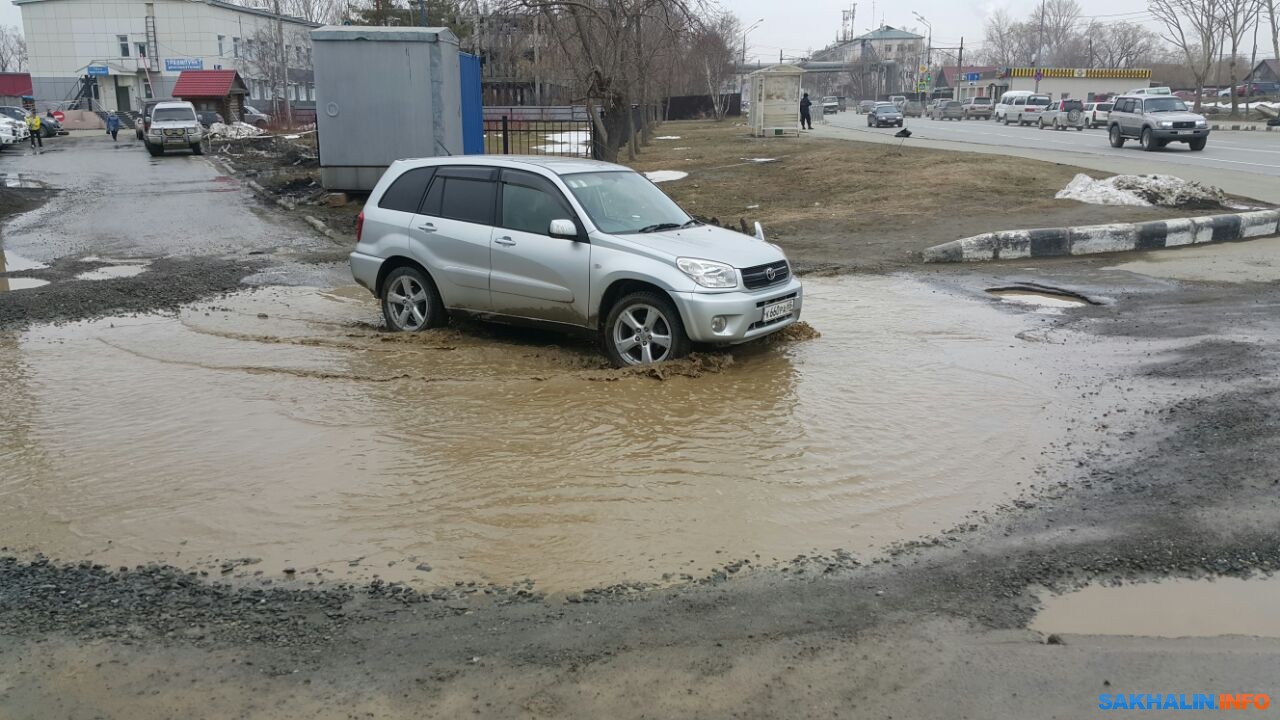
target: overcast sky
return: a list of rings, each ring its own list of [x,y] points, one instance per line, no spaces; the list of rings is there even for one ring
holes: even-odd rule
[[[734,12],[745,28],[761,18],[765,21],[748,35],[748,60],[757,55],[762,61],[776,61],[780,48],[786,56],[803,56],[832,42],[839,34],[843,10],[849,9],[850,3],[831,0],[720,0],[721,7]],[[856,4],[855,34],[861,34],[882,23],[928,35],[928,29],[911,15],[916,11],[933,25],[933,44],[938,47],[957,46],[963,36],[967,49],[981,44],[984,18],[993,10],[1003,8],[1019,19],[1028,16],[1036,5],[1035,0],[897,0],[893,2],[877,0],[874,4],[868,0]],[[1137,20],[1153,28],[1145,0],[1078,0],[1086,16],[1097,16],[1098,21]]]

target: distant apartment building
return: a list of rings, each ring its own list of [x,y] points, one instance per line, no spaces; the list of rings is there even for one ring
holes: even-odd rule
[[[859,97],[873,97],[891,93],[914,92],[919,67],[926,58],[925,38],[912,32],[884,25],[863,35],[835,43],[815,53],[810,60],[818,62],[840,62],[850,64],[851,80],[840,87],[830,87],[830,93]]]
[[[298,109],[314,108],[314,80],[311,71],[310,31],[319,24],[218,0],[12,0],[21,10],[34,96],[39,107],[80,102],[100,110],[128,112],[138,110],[146,100],[168,98],[182,70],[237,70],[249,88],[249,104],[271,109],[286,97]]]

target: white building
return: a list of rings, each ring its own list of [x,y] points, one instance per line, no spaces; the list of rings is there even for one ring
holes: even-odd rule
[[[280,33],[288,62],[288,86],[281,82],[276,98],[286,94],[293,104],[314,108],[314,87],[311,72],[310,30],[320,25],[287,16],[278,19],[272,12],[235,5],[221,0],[12,0],[21,9],[34,95],[39,106],[67,103],[92,97],[94,108],[109,111],[137,111],[146,99],[167,98],[182,69],[237,69],[250,89],[250,104],[272,107],[272,78],[280,79]]]

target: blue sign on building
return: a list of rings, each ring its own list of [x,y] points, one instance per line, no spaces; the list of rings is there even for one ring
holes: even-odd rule
[[[203,70],[203,58],[165,58],[165,71]]]
[[[110,73],[108,67],[104,65],[89,65],[86,69],[86,74],[90,76],[106,76]]]
[[[971,72],[966,74],[965,81],[972,82],[976,82],[980,80],[981,74],[980,72]]]

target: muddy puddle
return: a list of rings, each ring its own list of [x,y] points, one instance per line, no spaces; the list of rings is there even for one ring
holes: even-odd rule
[[[1083,364],[1051,343],[1018,341],[1019,332],[1049,327],[1050,319],[944,293],[906,277],[857,277],[808,280],[805,318],[817,332],[794,331],[788,338],[700,356],[655,372],[611,370],[591,346],[545,334],[483,326],[407,335],[382,333],[376,303],[361,289],[272,288],[249,291],[171,316],[119,318],[0,335],[0,369],[6,396],[0,407],[0,504],[7,508],[0,544],[69,560],[90,557],[112,565],[159,561],[213,570],[225,559],[253,558],[230,576],[297,568],[300,577],[336,580],[391,578],[431,585],[465,579],[509,583],[530,577],[546,590],[703,575],[736,558],[771,562],[842,547],[856,554],[946,528],[1013,495],[1048,459],[1040,454],[1100,401],[1063,381]]]
[[[16,291],[40,287],[50,284],[47,280],[32,278],[14,278],[0,277],[0,292]]]
[[[1181,579],[1116,586],[1089,586],[1077,592],[1043,598],[1044,606],[1030,627],[1045,633],[1059,633],[1168,637],[1206,637],[1228,635],[1280,637],[1280,577],[1247,579],[1225,578],[1212,581]]]

